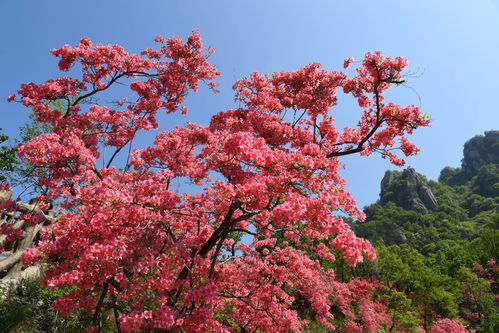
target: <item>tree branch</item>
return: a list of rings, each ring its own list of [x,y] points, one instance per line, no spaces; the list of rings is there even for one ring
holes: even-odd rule
[[[93,325],[98,327],[98,331],[99,333],[101,328],[100,317],[100,310],[108,290],[109,283],[107,282],[103,284],[103,289],[101,293],[100,297],[96,306],[95,311],[93,318]]]
[[[331,158],[329,157],[342,156],[347,155],[363,151],[365,149],[363,146],[374,134],[382,124],[384,120],[380,118],[381,105],[380,104],[380,95],[378,90],[380,83],[385,82],[379,79],[379,73],[378,76],[378,80],[373,89],[375,97],[376,109],[376,121],[374,126],[364,138],[358,143],[356,148],[349,150],[334,152],[329,153],[326,157]]]

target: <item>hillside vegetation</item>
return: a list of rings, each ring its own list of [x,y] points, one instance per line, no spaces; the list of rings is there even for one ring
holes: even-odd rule
[[[461,168],[446,167],[442,170],[438,181],[430,181],[410,167],[401,171],[387,171],[381,183],[380,200],[365,208],[366,222],[354,225],[357,235],[368,239],[377,247],[378,259],[369,273],[378,276],[389,289],[400,292],[411,301],[416,317],[422,317],[425,323],[438,316],[458,318],[481,332],[497,332],[497,286],[499,247],[499,131],[490,131],[475,137],[465,143]]]

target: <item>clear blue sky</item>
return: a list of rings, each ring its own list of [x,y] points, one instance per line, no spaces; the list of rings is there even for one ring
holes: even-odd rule
[[[493,0],[457,1],[409,0],[377,1],[200,1],[128,1],[124,0],[46,1],[0,0],[0,59],[2,66],[2,77],[0,81],[0,126],[6,134],[15,137],[19,126],[26,122],[27,111],[15,103],[7,104],[5,98],[17,90],[20,84],[31,81],[38,83],[57,76],[57,60],[47,51],[65,44],[75,44],[82,36],[87,36],[97,43],[118,43],[133,53],[152,46],[155,35],[186,37],[195,27],[200,30],[205,43],[217,49],[211,60],[222,72],[220,95],[203,91],[186,103],[191,109],[188,119],[206,124],[212,114],[233,107],[231,86],[234,80],[248,75],[253,71],[270,72],[295,69],[313,62],[320,62],[328,69],[342,69],[342,60],[350,55],[360,60],[367,51],[380,50],[389,56],[403,56],[409,59],[410,71],[416,74],[407,84],[413,89],[399,87],[390,94],[391,100],[403,104],[418,104],[433,120],[432,127],[421,130],[410,138],[422,148],[421,154],[408,160],[407,164],[434,180],[443,166],[460,164],[463,143],[474,135],[499,127],[498,97],[499,59],[499,4]],[[388,162],[377,157],[365,158],[350,157],[343,160],[348,165],[344,173],[350,189],[360,206],[374,202],[378,197],[380,181],[386,169],[395,169]],[[355,123],[360,111],[341,101],[334,113],[342,124]],[[184,122],[187,118],[176,117],[164,118],[164,130]]]

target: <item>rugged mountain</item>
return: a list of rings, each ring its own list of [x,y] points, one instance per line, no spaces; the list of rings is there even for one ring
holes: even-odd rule
[[[487,131],[482,135],[478,135],[464,144],[462,166],[464,174],[470,178],[478,174],[479,171],[482,166],[493,164],[499,167],[499,131]]]
[[[364,223],[354,225],[357,235],[368,239],[375,245],[390,245],[407,243],[422,253],[431,253],[443,248],[470,241],[478,237],[485,230],[499,228],[499,131],[487,131],[484,135],[476,136],[464,144],[462,168],[447,167],[442,170],[438,181],[430,181],[410,167],[402,171],[387,171],[381,182],[380,200],[364,209],[367,217]]]
[[[413,210],[425,214],[438,208],[438,203],[432,191],[431,190],[425,177],[419,174],[412,168],[407,168],[402,173],[395,171],[387,171],[381,182],[381,187],[380,200],[381,204],[385,204],[388,202],[392,202],[401,207],[407,210]]]
[[[472,189],[475,193],[488,197],[495,197],[499,196],[499,131],[487,131],[482,135],[477,135],[465,143],[463,150],[462,168],[457,168],[447,167],[442,170],[439,177],[439,181],[451,186],[460,185],[466,185]]]
[[[365,207],[366,219],[365,223],[352,223],[357,236],[369,239],[376,248],[378,258],[371,273],[392,290],[398,290],[397,298],[389,298],[390,304],[399,304],[405,296],[412,305],[411,311],[419,307],[425,310],[418,315],[426,324],[428,309],[433,309],[436,316],[457,318],[478,332],[490,333],[499,332],[498,298],[499,286],[499,131],[490,131],[471,139],[464,144],[462,164],[459,168],[446,167],[442,170],[438,181],[428,180],[411,168],[400,171],[387,171],[381,183],[380,199],[374,204]],[[453,332],[458,330],[447,328],[445,332]]]

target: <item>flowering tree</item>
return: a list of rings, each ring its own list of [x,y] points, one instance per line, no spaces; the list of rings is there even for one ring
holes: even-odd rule
[[[436,321],[430,332],[433,333],[446,333],[450,332],[461,333],[473,333],[476,331],[472,329],[468,331],[467,327],[458,322],[458,321],[446,318],[443,319],[440,319]]]
[[[368,53],[359,65],[353,78],[342,72],[323,70],[315,63],[294,71],[264,75],[255,73],[234,83],[235,97],[242,107],[213,115],[209,127],[188,123],[157,135],[152,146],[129,153],[129,166],[122,171],[115,166],[115,158],[135,137],[139,131],[158,128],[157,112],[188,112],[182,104],[188,91],[198,89],[199,81],[215,88],[214,80],[220,73],[206,61],[211,50],[204,49],[196,30],[187,40],[155,38],[161,47],[130,55],[118,45],[94,45],[84,37],[76,47],[66,45],[51,52],[60,59],[59,68],[65,71],[78,64],[82,72],[81,79],[61,77],[42,84],[26,83],[18,90],[22,103],[33,110],[39,122],[51,125],[54,132],[40,135],[19,148],[20,155],[31,163],[50,170],[39,182],[51,189],[41,200],[58,199],[58,220],[42,232],[39,247],[24,252],[26,264],[42,258],[51,265],[44,280],[48,287],[72,285],[69,295],[55,301],[56,308],[66,315],[78,307],[92,311],[94,326],[88,330],[99,331],[103,321],[112,320],[121,332],[157,329],[193,332],[220,331],[298,331],[306,325],[294,308],[297,298],[310,304],[317,320],[331,326],[331,295],[335,295],[334,271],[322,269],[317,258],[335,259],[330,249],[338,249],[351,266],[376,255],[367,241],[356,237],[345,222],[332,212],[340,210],[359,220],[365,218],[344,186],[345,182],[338,174],[341,156],[358,153],[366,157],[376,151],[398,166],[404,161],[394,153],[398,147],[407,156],[417,153],[419,149],[404,136],[419,127],[429,125],[429,120],[413,104],[405,107],[384,101],[383,94],[390,86],[403,83],[401,73],[408,63],[404,58],[387,58],[379,52]],[[361,114],[358,126],[337,130],[330,110],[336,105],[338,89],[357,98]],[[94,97],[120,83],[127,85],[136,96],[106,105],[98,103]],[[200,187],[197,193],[174,191],[169,185],[176,179],[186,180]],[[103,155],[104,146],[114,148],[114,153]],[[252,235],[252,240],[241,242],[241,235]],[[63,103],[63,109],[53,107],[55,100]],[[343,66],[348,67],[354,59],[348,58]],[[29,222],[35,224],[41,220],[33,217]]]

